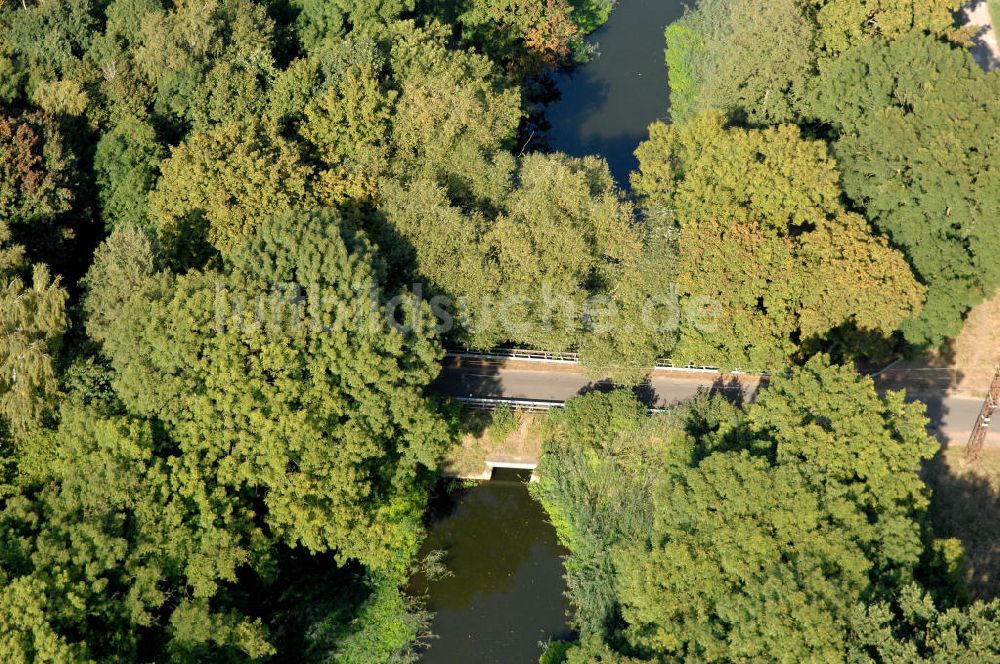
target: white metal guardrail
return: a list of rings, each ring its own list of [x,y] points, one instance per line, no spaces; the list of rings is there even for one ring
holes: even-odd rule
[[[463,349],[445,352],[447,357],[468,358],[474,358],[490,360],[507,360],[511,359],[540,362],[555,362],[569,364],[579,364],[579,353],[563,352],[540,351],[520,349],[499,349],[481,350]]]
[[[550,400],[533,400],[510,398],[451,397],[457,402],[468,408],[476,410],[491,410],[505,405],[514,410],[525,412],[546,412],[550,410],[564,407],[566,402]],[[665,408],[650,408],[646,410],[650,414],[667,412]]]
[[[461,349],[446,351],[446,357],[479,359],[497,361],[508,360],[570,364],[580,364],[580,358],[578,353],[570,352],[559,352],[523,349],[494,349],[484,350]],[[718,367],[690,362],[686,364],[677,364],[668,358],[657,360],[654,365],[654,369],[670,370],[690,372],[721,373]],[[741,373],[737,370],[732,373]]]
[[[564,407],[564,402],[560,401],[529,400],[525,399],[507,398],[452,397],[456,401],[470,409],[479,410],[492,410],[504,405],[516,410],[527,412],[546,412],[551,409]]]

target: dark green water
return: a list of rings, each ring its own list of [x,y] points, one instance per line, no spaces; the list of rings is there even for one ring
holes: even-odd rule
[[[445,551],[445,564],[454,575],[431,582],[414,578],[414,592],[427,596],[428,608],[436,614],[431,629],[436,636],[421,660],[422,664],[535,664],[541,653],[540,643],[552,638],[568,638],[565,592],[561,557],[567,553],[559,544],[541,506],[531,498],[524,483],[516,479],[505,481],[495,480],[453,493],[432,525],[423,552],[437,549]]]
[[[623,186],[628,187],[628,175],[637,165],[633,153],[639,142],[646,138],[648,125],[658,119],[668,119],[669,100],[664,55],[664,29],[671,22],[682,16],[684,9],[680,0],[621,0],[607,23],[588,37],[588,42],[597,46],[598,55],[585,65],[555,78],[562,98],[548,107],[546,118],[551,126],[547,142],[550,148],[575,156],[598,155],[605,157],[617,181]]]

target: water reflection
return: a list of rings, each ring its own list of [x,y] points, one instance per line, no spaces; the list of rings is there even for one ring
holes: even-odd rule
[[[421,661],[425,664],[468,662],[513,664],[537,662],[541,651],[538,644],[550,638],[569,637],[561,556],[565,555],[541,506],[533,500],[522,481],[494,481],[452,493],[444,511],[432,525],[424,547],[425,551],[439,549],[445,551],[445,562],[453,576],[430,582],[418,577],[413,581],[413,591],[427,596],[428,608],[436,613],[431,629],[436,636]]]
[[[576,156],[595,154],[606,158],[614,176],[622,186],[628,187],[628,175],[637,165],[633,153],[639,142],[647,137],[647,126],[657,119],[668,119],[669,98],[664,57],[664,28],[682,15],[685,7],[680,0],[620,0],[608,23],[590,36],[587,41],[596,45],[599,55],[585,65],[555,78],[562,98],[548,107],[546,118],[550,127],[547,143],[551,148]]]

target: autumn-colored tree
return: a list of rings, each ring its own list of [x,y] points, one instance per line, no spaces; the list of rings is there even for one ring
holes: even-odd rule
[[[25,255],[52,254],[52,230],[61,235],[53,222],[70,207],[71,193],[68,187],[70,171],[58,134],[51,120],[39,113],[16,119],[0,117],[0,274],[0,412],[18,436],[39,423],[41,416],[52,408],[59,388],[55,367],[55,356],[69,323],[66,312],[67,293],[43,263],[29,263]]]
[[[804,140],[794,125],[761,130],[726,128],[721,114],[707,114],[682,126],[652,125],[649,139],[637,149],[641,169],[633,178],[634,191],[648,204],[671,208],[680,231],[678,287],[682,310],[706,307],[713,316],[696,321],[682,321],[680,339],[674,353],[677,358],[745,369],[773,369],[788,365],[808,338],[821,338],[828,330],[846,323],[887,336],[919,310],[924,289],[915,281],[903,257],[882,238],[873,236],[862,219],[841,207],[838,174],[822,142]]]
[[[488,55],[517,74],[538,74],[545,68],[565,65],[584,54],[583,32],[575,20],[573,4],[564,0],[517,0],[513,1],[473,0],[464,4],[456,20],[464,27],[466,39],[482,47]]]
[[[69,160],[63,148],[60,135],[51,119],[41,114],[33,114],[20,118],[0,117],[0,218],[13,225],[45,223],[69,209],[72,196],[69,186]]]
[[[878,41],[860,46],[825,64],[816,83],[810,114],[834,127],[833,153],[842,171],[844,192],[863,209],[871,222],[905,252],[916,273],[928,287],[927,301],[920,316],[902,326],[908,340],[918,345],[935,345],[959,332],[965,311],[995,290],[1000,281],[1000,235],[997,222],[1000,217],[1000,172],[993,157],[1000,144],[1000,109],[989,100],[1000,96],[1000,75],[983,72],[967,53],[918,32],[893,41]]]

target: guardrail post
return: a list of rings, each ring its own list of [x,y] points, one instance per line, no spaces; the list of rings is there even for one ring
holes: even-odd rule
[[[965,463],[975,463],[979,461],[992,416],[1000,406],[1000,367],[998,367],[990,388],[975,424],[966,449]]]

